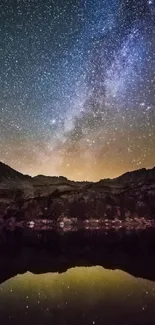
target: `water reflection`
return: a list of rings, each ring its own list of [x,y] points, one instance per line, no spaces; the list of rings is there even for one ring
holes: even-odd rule
[[[141,217],[135,217],[131,218],[127,217],[122,220],[118,218],[108,219],[102,219],[104,218],[96,219],[91,218],[89,219],[79,220],[76,218],[61,217],[56,221],[48,219],[37,219],[26,221],[17,221],[13,218],[14,219],[9,219],[6,223],[6,227],[10,229],[14,229],[17,227],[30,228],[35,230],[42,230],[57,229],[57,231],[61,231],[65,232],[70,231],[77,231],[81,229],[85,229],[89,230],[93,229],[96,230],[101,229],[104,231],[112,229],[119,231],[119,229],[131,230],[136,229],[138,230],[151,228],[155,228],[155,223],[154,219],[152,219]],[[4,223],[1,227],[5,227]]]
[[[115,271],[107,270],[99,266],[94,267],[77,267],[70,269],[64,273],[60,274],[56,273],[52,273],[37,275],[28,272],[23,275],[19,275],[3,283],[0,287],[0,309],[1,321],[6,324],[8,323],[15,324],[26,324],[29,322],[35,324],[71,324],[140,324],[155,324],[155,318],[154,308],[155,300],[155,283],[147,280],[137,279],[126,273],[118,270]]]
[[[96,231],[95,229],[62,232],[54,229],[50,230],[18,227],[13,231],[5,229],[1,232],[0,241],[0,317],[2,324],[38,324],[112,324],[155,324],[154,306],[155,302],[155,263],[154,259],[155,247],[155,229],[151,228],[143,230],[111,229],[106,231],[100,228]]]

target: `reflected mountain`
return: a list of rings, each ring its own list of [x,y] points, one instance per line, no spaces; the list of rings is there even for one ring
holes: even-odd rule
[[[49,325],[53,324],[58,325],[62,324],[66,325],[101,325],[105,324],[114,325],[155,325],[155,319],[154,307],[155,301],[155,282],[136,278],[120,270],[109,270],[99,266],[92,267],[78,267],[72,268],[63,273],[57,273],[35,274],[28,272],[14,277],[0,285],[0,318],[2,324],[20,325],[22,320],[23,325],[31,324],[38,325]]]
[[[107,269],[117,269],[122,270],[136,277],[139,277],[155,281],[155,262],[154,258],[155,246],[155,230],[150,228],[146,230],[127,232],[123,229],[119,231],[111,230],[104,232],[103,230],[93,231],[82,230],[75,232],[70,232],[62,233],[55,230],[43,231],[36,231],[29,229],[16,228],[13,232],[5,229],[1,232],[0,243],[0,283],[1,283],[18,274],[22,274],[28,271],[37,274],[52,272],[65,272],[69,269],[78,266],[102,266]]]

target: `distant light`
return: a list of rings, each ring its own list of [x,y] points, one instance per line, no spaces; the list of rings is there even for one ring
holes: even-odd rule
[[[64,226],[64,222],[60,222],[60,227],[63,228]]]
[[[141,105],[139,106],[144,107],[145,105],[145,103],[143,102],[139,104]]]
[[[52,119],[50,122],[51,126],[52,125],[56,124],[56,119]]]

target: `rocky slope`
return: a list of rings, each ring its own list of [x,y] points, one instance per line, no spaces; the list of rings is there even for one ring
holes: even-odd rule
[[[126,218],[133,218],[140,217],[155,219],[155,168],[149,170],[143,169],[136,171],[127,173],[113,180],[107,179],[94,183],[90,182],[77,182],[71,181],[64,177],[49,177],[41,175],[33,178],[29,176],[19,173],[4,164],[0,163],[0,214],[1,218],[6,220],[13,217],[17,220],[28,220],[41,219],[45,218],[51,220],[55,220],[62,219],[66,216],[73,219],[76,218],[79,220],[92,219],[107,219],[112,220],[116,218],[123,220]]]

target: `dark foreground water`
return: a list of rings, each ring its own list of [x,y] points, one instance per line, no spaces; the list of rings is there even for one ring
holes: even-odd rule
[[[0,324],[14,324],[18,325],[25,324],[64,324],[68,325],[73,324],[137,324],[155,324],[155,233],[153,229],[126,232],[113,230],[108,232],[98,231],[84,231],[62,233],[55,231],[37,231],[29,229],[17,229],[13,232],[5,230],[1,233],[0,252]]]

